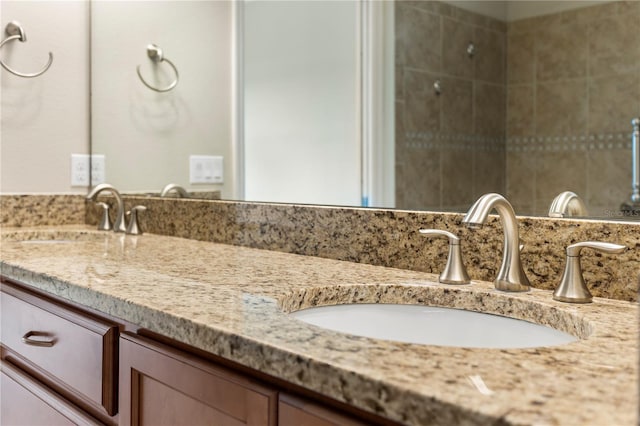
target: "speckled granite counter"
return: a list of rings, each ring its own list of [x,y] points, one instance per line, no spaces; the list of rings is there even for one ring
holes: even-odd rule
[[[598,298],[590,305],[570,305],[552,301],[550,291],[536,290],[523,294],[498,293],[487,283],[479,282],[457,287],[434,284],[436,276],[432,274],[147,234],[137,237],[97,232],[83,226],[57,227],[57,234],[46,228],[2,229],[2,274],[61,297],[136,324],[166,336],[394,420],[411,425],[442,424],[549,424],[636,425],[638,413],[638,304]],[[421,346],[344,335],[310,326],[288,317],[284,312],[316,304],[328,304],[351,301],[420,303],[476,309],[546,323],[586,339],[556,348],[494,350]],[[479,377],[486,387],[477,387]]]

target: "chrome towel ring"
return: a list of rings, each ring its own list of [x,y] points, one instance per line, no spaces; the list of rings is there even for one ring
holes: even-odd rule
[[[11,21],[6,25],[5,31],[8,37],[0,42],[0,48],[7,43],[14,40],[18,40],[22,42],[26,42],[26,34],[20,23],[16,21]],[[21,73],[11,68],[0,59],[0,65],[9,72],[17,76],[25,78],[31,78],[39,76],[48,70],[52,63],[53,59],[53,54],[49,51],[49,58],[47,64],[40,71],[33,73]]]
[[[147,55],[154,63],[158,64],[162,62],[166,62],[170,65],[173,70],[175,74],[175,80],[165,88],[158,88],[154,87],[145,81],[140,71],[140,65],[137,66],[137,73],[142,83],[150,89],[159,92],[166,92],[172,90],[178,83],[179,78],[179,74],[177,68],[171,61],[164,57],[163,50],[154,44],[149,44],[147,47]]]

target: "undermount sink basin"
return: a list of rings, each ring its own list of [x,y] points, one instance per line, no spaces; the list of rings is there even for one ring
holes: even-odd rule
[[[460,309],[415,305],[393,304],[344,304],[309,308],[294,312],[289,315],[304,322],[324,328],[348,334],[380,339],[418,344],[472,348],[527,348],[563,345],[579,339],[569,334],[549,327],[521,320],[491,314],[474,312]]]

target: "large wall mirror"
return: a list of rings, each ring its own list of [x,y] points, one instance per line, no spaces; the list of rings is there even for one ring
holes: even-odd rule
[[[547,215],[555,196],[568,190],[580,196],[589,217],[622,218],[620,207],[632,194],[632,118],[640,116],[640,2],[610,1],[505,1],[333,2],[264,0],[239,2],[202,1],[92,2],[92,153],[106,156],[106,180],[129,193],[158,193],[168,183],[180,184],[193,194],[227,199],[384,207],[444,211],[464,211],[484,192],[504,193],[520,215]]]

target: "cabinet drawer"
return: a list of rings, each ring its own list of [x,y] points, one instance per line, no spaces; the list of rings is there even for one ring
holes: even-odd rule
[[[35,296],[13,287],[3,285],[0,299],[1,333],[2,344],[17,354],[24,360],[28,361],[27,365],[38,370],[66,389],[68,388],[79,397],[103,407],[110,416],[117,412],[116,385],[116,350],[118,330],[116,326]]]

